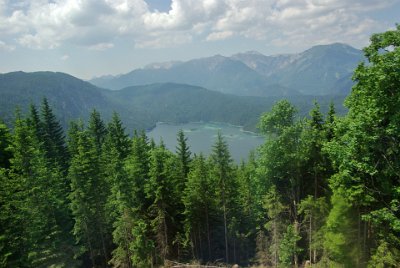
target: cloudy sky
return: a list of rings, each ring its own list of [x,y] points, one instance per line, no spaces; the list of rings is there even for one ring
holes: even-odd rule
[[[302,51],[314,45],[341,42],[360,48],[368,44],[368,40],[371,33],[384,31],[394,27],[400,20],[400,0],[153,0],[0,0],[0,72],[45,70],[66,72],[85,80],[98,75],[124,73],[153,62],[160,62],[172,60],[183,60],[220,54],[228,56],[238,52],[255,50],[267,55]]]

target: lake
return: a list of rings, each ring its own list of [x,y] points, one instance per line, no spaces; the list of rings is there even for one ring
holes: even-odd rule
[[[242,159],[247,160],[250,151],[255,149],[264,142],[264,137],[263,137],[251,132],[243,131],[241,127],[233,126],[228,124],[218,123],[203,123],[191,123],[175,125],[176,124],[162,123],[157,123],[156,127],[147,133],[148,137],[154,139],[157,144],[160,140],[162,138],[167,148],[172,151],[175,152],[177,144],[177,132],[181,129],[183,130],[185,135],[188,139],[188,144],[190,147],[190,151],[197,154],[201,152],[208,156],[212,150],[212,146],[215,142],[219,130],[220,131],[228,145],[232,157],[238,164]]]

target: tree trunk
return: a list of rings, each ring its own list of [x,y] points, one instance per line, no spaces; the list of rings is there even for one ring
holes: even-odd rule
[[[311,265],[312,262],[312,211],[310,214],[309,232],[309,261]]]
[[[297,250],[294,254],[294,267],[297,268],[298,266],[298,257]],[[299,229],[298,221],[296,220],[294,224],[294,226],[296,234],[300,233],[299,232],[298,228]],[[296,246],[297,248],[297,245]]]
[[[208,248],[208,260],[211,260],[212,256],[211,255],[211,247],[210,234],[209,221],[208,208],[206,205],[206,220],[207,232]]]
[[[202,243],[201,239],[202,241],[200,227],[198,227],[198,235],[199,241],[200,255],[199,254],[200,259],[203,259],[203,250]]]
[[[223,205],[224,217],[224,226],[225,242],[226,259],[227,264],[228,262],[229,264],[229,256],[228,254],[229,250],[228,245],[227,228],[227,223],[226,210],[226,206],[225,201]]]
[[[92,263],[92,267],[95,267],[95,262],[94,258],[93,249],[90,239],[88,227],[86,222],[84,222],[84,225],[87,238],[87,241],[89,249],[90,258]]]

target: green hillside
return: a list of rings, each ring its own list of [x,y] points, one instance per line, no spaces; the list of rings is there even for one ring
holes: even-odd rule
[[[271,107],[280,97],[248,97],[225,94],[190,85],[167,83],[130,87],[117,91],[101,89],[67,74],[47,72],[25,73],[19,72],[0,75],[0,117],[8,123],[12,123],[16,106],[21,107],[23,113],[30,103],[39,105],[45,96],[65,127],[68,125],[69,120],[78,118],[87,119],[92,109],[97,109],[108,122],[114,110],[119,113],[129,133],[136,129],[150,129],[159,121],[174,123],[181,123],[197,121],[212,122],[222,122],[245,126],[246,129],[255,130],[259,117],[263,112],[268,111]],[[308,96],[287,97],[300,109],[300,115],[306,115],[312,104],[314,97]],[[335,102],[339,112],[344,112],[342,105],[343,97],[322,96],[317,98],[323,110],[326,110],[331,99]]]

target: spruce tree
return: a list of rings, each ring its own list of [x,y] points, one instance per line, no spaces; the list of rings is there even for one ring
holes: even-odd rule
[[[43,144],[46,156],[49,160],[51,164],[61,167],[62,171],[66,173],[68,166],[68,152],[65,145],[65,138],[63,130],[59,122],[53,112],[46,98],[44,98],[42,103],[41,110],[41,114],[42,130],[41,130],[43,137]]]
[[[8,169],[10,166],[10,159],[12,156],[11,152],[9,149],[9,147],[11,143],[11,135],[10,131],[6,125],[0,120],[0,168]]]
[[[93,266],[101,265],[104,266],[108,263],[109,257],[107,240],[105,206],[107,195],[107,186],[101,172],[100,163],[95,142],[86,130],[78,134],[77,152],[72,157],[68,175],[71,182],[71,191],[70,196],[72,212],[75,222],[73,232],[77,241],[82,247],[82,253],[88,252],[90,260]]]
[[[126,184],[125,189],[121,188],[121,197],[118,208],[119,215],[116,221],[115,229],[113,234],[114,242],[117,246],[113,253],[115,261],[126,261],[135,267],[151,266],[153,259],[153,251],[155,246],[151,234],[151,227],[148,221],[148,209],[150,205],[145,192],[145,186],[148,182],[149,178],[149,147],[147,137],[143,131],[140,135],[135,131],[132,143],[132,149],[125,163],[124,169],[126,176]]]
[[[185,209],[183,213],[185,217],[184,226],[185,232],[185,236],[191,247],[191,254],[193,258],[211,261],[213,260],[213,231],[212,225],[217,214],[216,199],[214,190],[215,186],[210,178],[209,167],[203,155],[201,154],[195,157],[192,162],[192,167],[188,175],[188,179],[182,198]]]
[[[95,145],[99,155],[101,154],[101,149],[105,139],[107,132],[104,122],[103,122],[99,113],[97,110],[93,109],[90,115],[88,125],[88,130],[89,134],[93,139],[95,143]]]
[[[229,232],[228,227],[231,223],[231,219],[235,214],[235,210],[237,207],[235,203],[236,193],[236,184],[234,172],[232,165],[233,160],[231,158],[227,143],[223,138],[221,133],[219,131],[211,154],[212,166],[212,175],[217,185],[216,191],[217,193],[217,197],[223,218],[224,248],[225,252],[224,259],[228,264],[230,262],[229,253]]]
[[[173,204],[173,176],[174,172],[172,168],[174,159],[172,153],[165,149],[161,142],[161,145],[152,150],[151,149],[150,160],[149,179],[145,186],[146,197],[150,200],[151,204],[148,209],[153,234],[156,245],[158,257],[164,262],[168,256],[172,253],[171,250],[174,234],[172,213],[173,209],[169,204]]]
[[[12,143],[10,147],[13,156],[10,160],[11,166],[10,174],[7,178],[6,187],[12,194],[7,196],[7,202],[5,210],[8,214],[3,214],[11,234],[6,237],[8,251],[7,266],[20,266],[41,267],[53,265],[66,266],[75,266],[73,259],[75,252],[69,232],[69,213],[66,198],[65,184],[61,171],[50,164],[36,135],[36,131],[28,121],[17,114]]]
[[[116,247],[113,253],[112,264],[130,267],[150,266],[153,260],[151,256],[154,245],[150,233],[151,229],[147,221],[147,209],[149,205],[146,199],[145,192],[145,185],[149,178],[149,149],[146,136],[143,132],[140,136],[135,132],[132,143],[132,148],[125,162],[123,170],[125,176],[122,176],[112,184],[112,189],[111,200],[116,210],[115,215],[113,238]]]
[[[180,169],[182,174],[181,173],[181,178],[187,178],[187,174],[189,173],[189,169],[191,158],[191,153],[187,143],[187,137],[185,137],[183,130],[180,130],[177,135],[177,140],[178,144],[176,148],[176,152],[177,156],[178,156]],[[184,185],[184,182],[181,184]],[[183,190],[183,187],[180,189]]]

